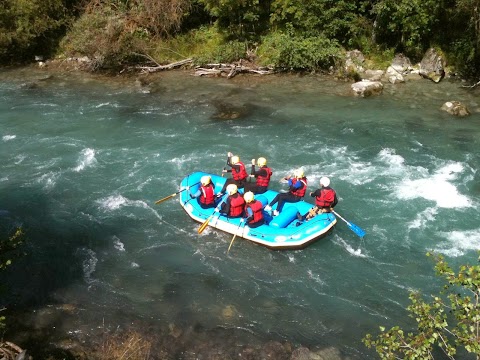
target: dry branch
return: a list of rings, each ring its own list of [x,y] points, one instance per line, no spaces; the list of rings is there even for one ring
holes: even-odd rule
[[[216,64],[207,64],[203,67],[197,67],[195,71],[195,76],[226,76],[227,78],[231,78],[240,73],[253,73],[262,75],[273,74],[274,70],[270,68],[260,68],[234,64],[227,64],[220,63]]]
[[[187,64],[192,63],[193,60],[190,58],[185,59],[175,62],[169,64],[163,65],[160,64],[156,61],[151,56],[143,54],[138,54],[136,55],[142,56],[148,59],[156,65],[154,66],[137,66],[137,68],[141,70],[143,72],[147,72],[149,73],[158,71],[163,70],[167,70],[182,66]]]
[[[466,88],[470,88],[472,89],[480,85],[480,81],[478,81],[478,82],[474,84],[469,86],[465,85],[463,85],[460,87]]]

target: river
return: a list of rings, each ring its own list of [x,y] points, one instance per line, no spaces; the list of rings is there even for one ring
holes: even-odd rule
[[[149,76],[143,86],[128,76],[109,78],[78,73],[48,73],[42,70],[21,69],[0,71],[0,218],[4,230],[20,226],[27,233],[21,256],[0,277],[8,292],[3,292],[0,304],[11,324],[6,338],[28,348],[67,340],[83,344],[98,342],[99,333],[135,329],[161,335],[166,353],[173,359],[246,358],[238,355],[247,345],[264,352],[265,344],[279,343],[286,348],[308,347],[313,352],[332,348],[339,359],[377,358],[360,340],[368,333],[377,334],[380,326],[416,327],[406,310],[409,290],[418,290],[427,296],[440,290],[443,283],[435,275],[432,262],[425,254],[430,251],[444,255],[452,266],[476,262],[480,245],[480,104],[477,90],[467,90],[445,79],[439,85],[422,79],[396,85],[386,84],[382,96],[355,99],[350,93],[350,84],[321,76],[238,76],[232,79],[195,77],[189,72],[172,71]],[[197,235],[198,224],[192,221],[174,198],[155,206],[155,201],[178,191],[181,179],[194,170],[221,174],[229,150],[248,164],[252,158],[265,157],[273,171],[272,189],[280,190],[285,186],[278,180],[302,166],[313,190],[322,176],[328,176],[340,199],[336,212],[368,233],[362,240],[340,219],[333,233],[300,251],[273,251],[238,238],[227,255],[231,235],[209,229]],[[473,115],[458,119],[440,110],[443,103],[454,99],[465,103]],[[212,357],[213,349],[224,356]],[[226,114],[234,119],[219,119]]]

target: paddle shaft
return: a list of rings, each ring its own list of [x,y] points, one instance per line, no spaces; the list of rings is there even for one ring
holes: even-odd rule
[[[217,213],[219,213],[221,206],[228,196],[227,194],[220,202],[215,209],[214,213],[208,217],[206,221],[201,225],[197,232],[199,233],[197,234],[201,234],[208,225],[210,221],[214,216]]]
[[[156,201],[155,204],[159,204],[171,198],[172,198],[182,192],[188,189],[187,188],[186,186],[184,189],[177,191],[177,192],[170,195],[166,197]],[[200,184],[200,182],[198,182],[192,185],[190,186],[194,186]]]
[[[235,239],[238,231],[244,222],[242,221],[237,228],[234,235],[228,248],[227,253],[227,255],[230,250],[231,246],[232,246]]]

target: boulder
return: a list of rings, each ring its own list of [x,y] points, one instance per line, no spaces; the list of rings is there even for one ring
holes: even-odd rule
[[[403,77],[402,73],[401,73],[396,69],[392,66],[389,66],[386,72],[389,82],[393,84],[400,83],[404,83],[405,81],[404,77]]]
[[[362,52],[358,50],[347,51],[345,62],[345,71],[347,74],[350,73],[361,73],[365,71],[363,64],[365,60],[365,58]]]
[[[468,109],[465,105],[458,101],[448,101],[442,105],[441,110],[443,110],[452,115],[460,117],[464,117],[470,115],[470,113]]]
[[[380,81],[382,78],[384,74],[384,71],[382,70],[366,70],[362,75],[362,80]]]
[[[351,88],[354,94],[354,95],[364,97],[370,97],[369,96],[381,94],[383,90],[383,84],[379,81],[362,80],[351,85]]]
[[[445,75],[445,71],[446,61],[443,55],[437,52],[437,50],[433,48],[429,48],[425,54],[420,64],[419,75],[436,83],[438,83],[443,79]]]
[[[404,74],[410,72],[412,69],[412,65],[410,59],[403,54],[399,53],[395,55],[393,60],[391,66],[396,72],[400,74]]]

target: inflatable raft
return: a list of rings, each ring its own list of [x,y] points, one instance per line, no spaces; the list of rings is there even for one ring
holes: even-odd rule
[[[201,176],[209,175],[215,187],[215,193],[219,193],[227,179],[218,175],[201,172],[195,172],[185,177],[181,182],[179,202],[190,217],[200,223],[204,223],[210,218],[207,226],[218,229],[272,249],[300,249],[305,247],[328,233],[335,225],[337,221],[333,213],[320,214],[309,221],[300,222],[297,218],[297,213],[305,214],[314,206],[304,201],[300,201],[296,203],[285,203],[281,213],[273,218],[269,212],[264,211],[265,224],[255,228],[250,228],[245,223],[241,223],[239,218],[230,218],[215,212],[215,208],[203,209],[198,203],[197,199],[192,199],[189,193],[193,194],[199,189]],[[268,190],[263,194],[255,194],[255,199],[261,201],[265,207],[279,192]],[[239,189],[239,193],[243,193],[243,189]],[[277,209],[275,204],[272,209]],[[227,195],[219,201],[223,201]],[[185,190],[190,187],[189,191]]]

